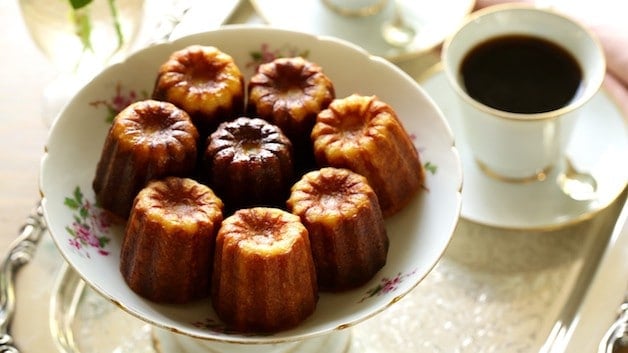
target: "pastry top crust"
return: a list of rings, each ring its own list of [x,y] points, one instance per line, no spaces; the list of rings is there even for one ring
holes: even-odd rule
[[[208,140],[208,145],[205,152],[206,158],[214,160],[221,159],[226,159],[233,163],[260,162],[264,160],[273,158],[288,159],[292,159],[292,146],[291,142],[282,132],[278,127],[262,119],[256,118],[241,117],[231,121],[222,123],[216,131],[212,134]]]
[[[137,195],[134,206],[134,210],[143,214],[145,218],[160,224],[167,234],[194,234],[202,227],[210,227],[217,230],[223,218],[223,203],[213,192],[210,188],[189,178],[169,177],[152,181]],[[178,230],[186,230],[182,233]]]
[[[300,221],[300,217],[279,209],[264,207],[237,210],[233,215],[224,220],[218,234],[218,241],[224,242],[224,247],[237,247],[242,253],[260,256],[267,256],[275,254],[284,254],[290,251],[296,243],[305,241],[309,248],[309,241],[306,228]]]
[[[373,190],[369,185],[366,178],[347,169],[327,167],[306,174],[292,186],[291,195],[287,202],[288,208],[295,214],[302,215],[306,220],[315,219],[319,222],[323,221],[333,227],[342,219],[351,219],[357,216],[363,208],[379,207],[377,203],[377,198]]]
[[[291,58],[278,58],[271,62],[260,65],[256,74],[251,77],[248,88],[249,96],[249,106],[255,106],[255,113],[279,126],[291,137],[310,130],[314,123],[317,114],[329,104],[335,97],[335,90],[332,82],[323,72],[320,66],[301,57],[293,57]]]
[[[211,116],[219,109],[232,110],[233,97],[239,97],[243,100],[244,92],[244,80],[243,75],[231,56],[212,46],[191,45],[183,49],[173,52],[167,61],[160,66],[153,94],[153,98],[172,102],[192,115],[200,114]]]
[[[137,152],[154,153],[158,150],[168,150],[170,154],[184,153],[183,149],[193,148],[192,153],[196,154],[196,147],[199,135],[188,114],[171,103],[153,100],[145,100],[133,103],[120,112],[115,118],[111,128],[110,134],[117,137],[118,145],[121,150],[133,150]],[[190,153],[188,149],[186,153]]]

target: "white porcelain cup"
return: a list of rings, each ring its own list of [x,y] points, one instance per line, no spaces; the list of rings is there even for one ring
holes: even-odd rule
[[[503,180],[510,181],[543,180],[549,172],[562,158],[581,107],[597,93],[605,76],[606,64],[602,48],[598,40],[588,29],[566,16],[549,9],[541,9],[526,5],[508,4],[485,8],[473,14],[444,44],[442,55],[444,70],[450,85],[457,94],[459,106],[461,110],[463,131],[475,160],[484,172]],[[523,35],[537,37],[557,44],[571,54],[581,68],[582,79],[578,92],[567,104],[557,109],[540,113],[514,113],[495,109],[474,99],[467,93],[461,73],[461,64],[469,52],[487,40],[506,35]]]

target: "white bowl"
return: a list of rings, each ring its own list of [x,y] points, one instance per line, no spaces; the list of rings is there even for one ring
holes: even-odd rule
[[[462,177],[460,161],[450,129],[434,103],[411,78],[386,60],[371,56],[358,47],[339,40],[268,28],[233,26],[186,37],[172,43],[156,45],[140,51],[123,62],[105,70],[78,93],[60,115],[53,125],[42,162],[40,186],[46,220],[53,238],[63,256],[88,284],[124,310],[158,327],[197,338],[235,343],[267,343],[299,340],[351,326],[379,312],[397,301],[412,289],[429,273],[443,253],[456,226],[460,210]],[[91,185],[112,114],[116,109],[114,100],[128,101],[147,97],[151,92],[159,65],[175,50],[193,44],[214,45],[232,56],[248,79],[261,59],[275,56],[303,55],[322,66],[335,85],[337,97],[344,97],[352,93],[375,94],[394,107],[413,138],[427,168],[426,187],[404,211],[386,222],[391,242],[387,264],[370,282],[354,290],[335,294],[321,293],[317,308],[312,316],[295,328],[269,335],[233,333],[218,319],[211,306],[209,298],[185,305],[156,304],[137,295],[128,288],[119,272],[119,252],[124,225],[108,223],[104,212],[93,204],[95,199]]]

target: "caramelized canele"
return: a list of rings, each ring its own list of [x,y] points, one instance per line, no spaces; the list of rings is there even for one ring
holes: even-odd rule
[[[276,208],[259,208],[241,209],[224,220],[216,238],[216,248],[212,281],[212,303],[219,317],[232,329],[247,332],[270,332],[290,328],[300,323],[314,311],[318,297],[316,275],[307,231],[297,216]]]
[[[290,138],[295,148],[295,153],[300,164],[304,164],[304,168],[310,167],[306,164],[314,164],[312,156],[310,134],[317,115],[320,111],[326,108],[335,97],[335,90],[332,82],[324,73],[320,66],[301,57],[293,57],[289,58],[278,58],[271,62],[259,66],[257,73],[252,76],[248,85],[248,109],[250,113],[267,120],[280,127],[285,134]]]
[[[192,45],[177,51],[173,52],[167,61],[160,66],[153,92],[153,98],[171,102],[189,113],[197,127],[201,136],[208,136],[220,122],[234,118],[243,112],[245,87],[243,75],[231,56],[212,46]]]
[[[198,132],[187,113],[170,103],[151,100],[146,100],[131,104],[116,116],[105,139],[93,182],[93,187],[98,205],[124,218],[128,216],[135,196],[151,179],[169,176],[186,176],[195,170],[197,156]]]
[[[241,117],[232,121],[222,123],[215,132],[211,134],[207,141],[207,146],[204,153],[204,163],[211,186],[223,200],[229,210],[254,206],[277,206],[285,203],[294,174],[292,145],[290,141],[278,127],[262,119],[256,118]]]
[[[363,96],[355,94],[345,98],[334,100],[328,108],[319,113],[311,135],[314,145],[314,154],[319,165],[346,168],[365,176],[377,195],[384,216],[388,217],[400,211],[417,193],[423,185],[424,175],[417,150],[392,107],[374,96]]]
[[[306,174],[293,186],[291,195],[287,202],[289,210],[294,214],[298,215],[308,231],[317,272],[318,283],[321,289],[335,291],[353,288],[363,284],[385,265],[389,243],[382,214],[375,194],[364,177],[347,169],[331,168],[323,168]]]
[[[222,211],[223,203],[208,187],[188,178],[170,177],[150,182],[136,197],[121,246],[120,261],[120,269],[124,279],[131,289],[141,296],[153,301],[171,303],[184,303],[209,295],[212,263],[215,237],[223,218]]]

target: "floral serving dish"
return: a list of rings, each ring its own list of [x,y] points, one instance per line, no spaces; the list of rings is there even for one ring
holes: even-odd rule
[[[386,60],[370,55],[362,49],[341,40],[264,27],[228,26],[221,29],[182,38],[171,43],[155,45],[139,51],[123,62],[108,68],[78,92],[54,122],[42,161],[40,184],[45,216],[54,241],[64,258],[82,278],[99,293],[126,311],[158,327],[197,338],[235,343],[266,343],[298,340],[349,327],[380,312],[412,290],[432,269],[447,247],[457,222],[461,205],[462,174],[460,161],[451,131],[441,113],[415,81]],[[300,55],[319,64],[334,83],[338,98],[354,93],[376,95],[395,109],[414,141],[426,170],[426,188],[400,213],[386,221],[390,242],[388,262],[369,283],[356,289],[340,293],[321,293],[317,308],[312,316],[295,328],[272,334],[242,333],[232,331],[219,320],[213,310],[209,298],[184,305],[157,304],[142,298],[128,288],[119,271],[119,251],[125,225],[117,222],[96,204],[91,185],[104,140],[113,117],[130,102],[149,97],[159,67],[173,51],[192,44],[212,45],[231,55],[248,79],[259,64],[280,56]]]

